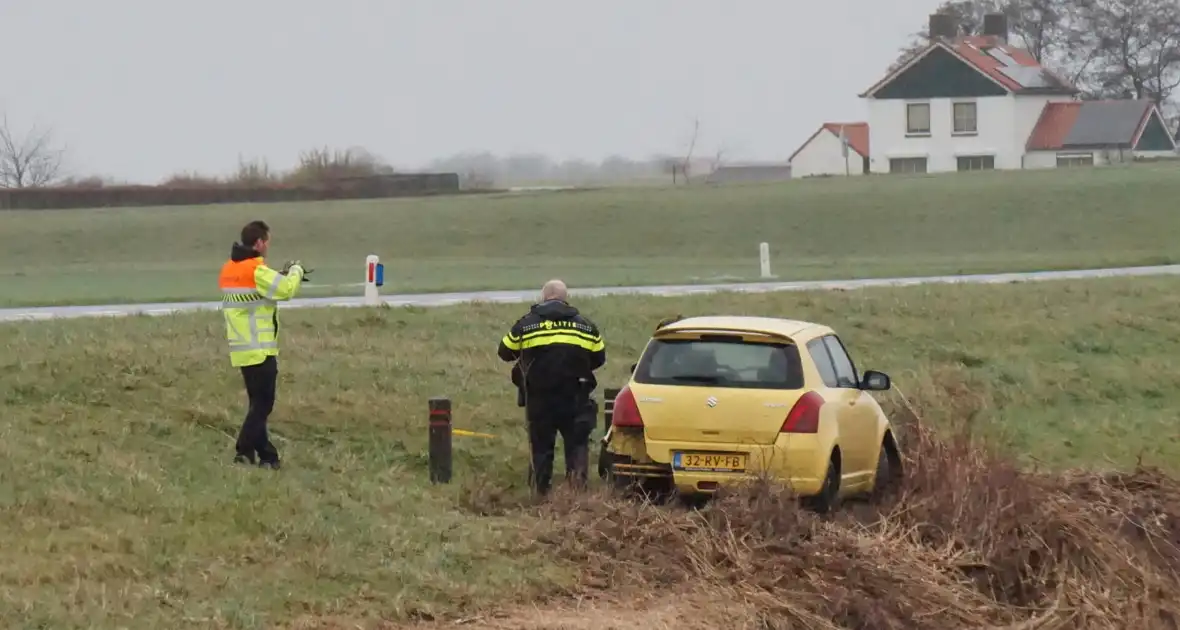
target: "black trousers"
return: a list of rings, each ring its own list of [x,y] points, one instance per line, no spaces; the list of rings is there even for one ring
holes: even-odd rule
[[[589,452],[589,440],[596,423],[596,414],[592,413],[589,399],[584,395],[541,395],[530,393],[527,400],[526,411],[531,453],[529,484],[540,495],[546,495],[551,488],[557,435],[561,434],[564,451],[567,481],[579,486],[584,485],[588,474]]]
[[[259,461],[266,463],[275,463],[279,461],[278,451],[269,440],[267,428],[267,420],[275,405],[278,368],[276,356],[268,356],[263,363],[241,368],[249,403],[247,412],[236,442],[236,452],[254,462],[256,454]]]

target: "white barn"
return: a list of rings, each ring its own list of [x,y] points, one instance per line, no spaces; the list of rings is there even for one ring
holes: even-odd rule
[[[864,122],[852,122],[848,123],[830,122],[820,126],[789,158],[792,178],[828,175],[861,175],[869,172],[870,149],[869,144],[869,125]],[[840,141],[842,132],[846,141]],[[845,143],[848,149],[844,150]]]

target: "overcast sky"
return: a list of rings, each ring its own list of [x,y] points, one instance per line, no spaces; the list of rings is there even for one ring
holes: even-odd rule
[[[183,169],[210,174],[230,172],[239,157],[266,157],[275,168],[291,167],[300,151],[314,146],[364,146],[400,168],[417,168],[432,159],[466,151],[541,152],[559,158],[600,159],[614,153],[635,157],[680,150],[690,136],[693,117],[701,119],[700,147],[707,152],[723,146],[730,160],[784,160],[822,121],[864,119],[858,93],[877,80],[911,34],[921,27],[939,0],[599,0],[231,0],[0,0],[0,43],[5,55],[0,103],[15,131],[48,124],[68,147],[70,172],[153,182]]]

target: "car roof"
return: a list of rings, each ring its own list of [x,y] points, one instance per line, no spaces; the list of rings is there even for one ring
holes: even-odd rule
[[[766,333],[793,338],[804,332],[822,333],[831,331],[826,326],[806,321],[780,318],[745,316],[716,315],[718,316],[702,316],[685,318],[662,327],[659,331],[696,330],[741,331]]]

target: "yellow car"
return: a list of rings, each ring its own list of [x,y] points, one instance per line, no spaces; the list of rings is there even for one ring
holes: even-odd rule
[[[709,495],[728,483],[764,474],[783,483],[822,512],[830,509],[839,498],[879,491],[902,474],[898,442],[889,420],[869,392],[889,390],[890,376],[878,371],[858,372],[843,343],[831,328],[815,323],[773,318],[734,316],[684,318],[661,326],[648,342],[627,383],[614,399],[613,416],[605,437],[600,470],[620,487],[638,483],[649,489],[675,490],[680,495]]]

